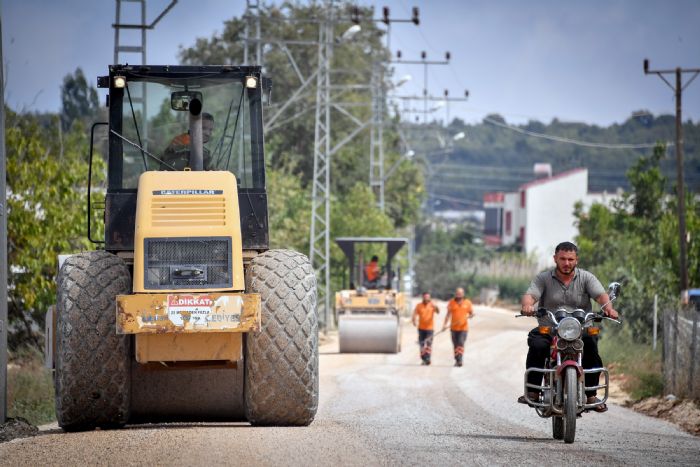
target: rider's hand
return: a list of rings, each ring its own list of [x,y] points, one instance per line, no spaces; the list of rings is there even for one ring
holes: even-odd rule
[[[533,305],[523,305],[521,308],[521,314],[525,315],[526,316],[534,316],[535,314],[535,309]]]
[[[604,310],[604,314],[609,317],[613,319],[618,319],[619,315],[617,311],[611,306],[609,306],[608,308],[607,306],[607,311]]]

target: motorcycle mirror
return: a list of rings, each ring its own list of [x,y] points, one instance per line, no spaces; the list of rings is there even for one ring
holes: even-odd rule
[[[611,282],[608,287],[608,294],[610,298],[611,301],[615,299],[620,293],[621,289],[621,284],[617,282]]]

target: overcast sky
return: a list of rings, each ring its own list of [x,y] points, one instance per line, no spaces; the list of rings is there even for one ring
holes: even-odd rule
[[[700,0],[610,0],[550,1],[389,0],[378,2],[359,1],[377,7],[390,6],[392,18],[409,18],[412,5],[420,7],[421,25],[401,24],[392,25],[391,44],[393,53],[400,48],[405,59],[418,59],[423,49],[430,59],[440,60],[448,49],[452,55],[451,65],[431,67],[428,77],[430,94],[441,95],[445,88],[454,96],[470,91],[469,102],[451,104],[450,113],[472,123],[489,113],[499,113],[516,124],[532,118],[548,122],[553,118],[606,125],[623,121],[635,110],[646,109],[656,114],[674,112],[673,92],[656,76],[644,76],[641,62],[649,57],[652,68],[700,67]],[[60,111],[60,87],[63,77],[81,66],[92,85],[113,60],[115,7],[114,0],[1,0],[6,89],[6,99],[13,110]],[[196,37],[208,37],[223,29],[223,21],[244,12],[245,0],[181,0],[148,36],[147,56],[150,64],[177,64],[178,47],[192,45]],[[684,92],[684,117],[700,121],[700,78]],[[397,66],[396,77],[411,73],[413,80],[401,88],[401,94],[423,94],[423,67]],[[152,21],[171,0],[148,0],[147,21]],[[125,22],[137,22],[137,4],[124,2]]]

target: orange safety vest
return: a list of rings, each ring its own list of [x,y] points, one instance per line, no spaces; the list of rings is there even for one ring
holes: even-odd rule
[[[434,314],[438,312],[437,307],[431,302],[425,305],[422,301],[417,304],[415,308],[415,312],[419,317],[419,321],[418,330],[433,330],[434,324]]]
[[[190,136],[188,133],[184,133],[176,136],[173,138],[169,146],[169,147],[174,148],[177,146],[185,146],[189,147],[190,141]]]
[[[379,268],[377,262],[370,261],[365,268],[366,277],[369,282],[373,282],[378,279],[379,275]]]
[[[473,312],[471,301],[465,298],[458,304],[454,298],[449,301],[447,308],[448,314],[451,313],[451,330],[456,331],[468,331],[468,318]]]

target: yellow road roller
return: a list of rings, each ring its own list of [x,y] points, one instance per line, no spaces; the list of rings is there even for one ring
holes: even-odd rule
[[[148,66],[110,65],[109,74],[98,78],[98,87],[107,89],[109,122],[93,124],[87,194],[88,236],[97,249],[71,255],[62,262],[57,280],[57,305],[51,312],[47,346],[53,353],[50,364],[55,370],[56,413],[59,426],[68,431],[118,427],[128,423],[194,420],[247,421],[255,425],[310,425],[318,407],[318,335],[315,274],[307,256],[288,249],[269,249],[267,190],[265,176],[262,101],[271,83],[262,77],[260,66]],[[103,165],[93,153],[94,133],[101,128],[106,132],[106,145],[94,145],[106,152]],[[93,173],[106,165],[105,186],[96,186]]]
[[[336,292],[335,303],[339,335],[339,352],[344,353],[396,353],[400,351],[401,334],[400,329],[400,316],[405,313],[407,304],[405,294],[400,291],[400,274],[393,274],[392,261],[401,248],[409,241],[405,238],[366,237],[342,237],[335,240],[347,258],[348,266],[349,288]],[[374,256],[366,262],[361,250],[371,244],[383,244],[387,247],[384,267],[380,269],[378,256]]]

